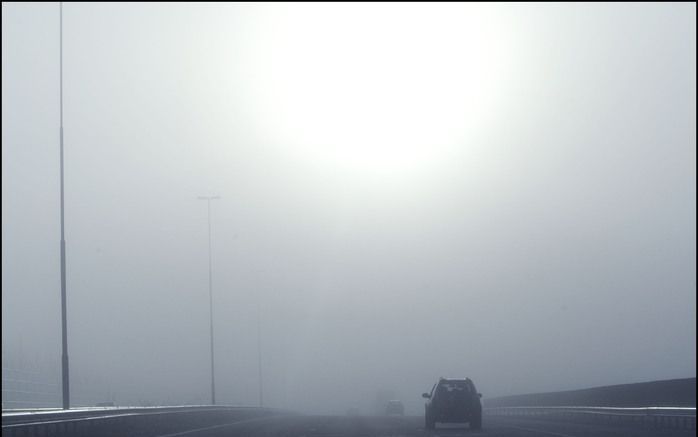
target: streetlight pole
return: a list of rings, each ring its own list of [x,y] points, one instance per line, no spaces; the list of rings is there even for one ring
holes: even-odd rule
[[[258,360],[258,370],[259,392],[259,406],[263,408],[263,397],[262,362],[261,339],[261,304],[258,300],[257,309],[257,338]]]
[[[64,147],[63,132],[63,37],[62,2],[61,1],[59,6],[60,18],[60,124],[60,230],[60,260],[61,282],[62,350],[62,403],[63,409],[69,409],[69,365],[67,339],[67,314],[66,291],[66,259],[65,240],[64,217],[64,160],[63,153]]]
[[[216,405],[215,394],[215,384],[214,361],[214,350],[213,327],[213,314],[212,291],[212,265],[211,258],[212,260],[211,249],[211,222],[210,213],[211,209],[210,204],[211,200],[220,199],[220,196],[199,196],[198,199],[207,201],[208,232],[208,250],[209,272],[209,292],[210,314],[210,354],[211,376],[211,399],[212,405]]]

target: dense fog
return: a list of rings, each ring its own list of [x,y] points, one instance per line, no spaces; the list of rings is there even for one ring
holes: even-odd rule
[[[350,407],[371,415],[384,399],[402,399],[409,414],[421,414],[422,394],[441,376],[471,377],[487,403],[487,397],[696,376],[696,4],[322,4],[127,4],[67,3],[63,5],[63,67],[68,330],[72,405],[210,404],[210,375],[207,204],[197,196],[220,195],[210,206],[216,396],[219,404],[258,405],[260,354],[264,405],[342,415]],[[18,397],[6,390],[19,380],[37,381],[26,400],[40,406],[60,405],[61,325],[59,241],[59,7],[58,3],[2,3],[2,342],[3,408],[11,408]]]

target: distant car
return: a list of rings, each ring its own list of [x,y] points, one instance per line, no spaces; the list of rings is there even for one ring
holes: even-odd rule
[[[360,415],[360,413],[359,409],[355,407],[350,407],[352,408],[347,409],[346,415],[351,417],[355,417]]]
[[[425,429],[434,429],[437,422],[446,423],[468,423],[471,429],[482,429],[482,415],[481,394],[477,392],[474,383],[469,378],[459,379],[441,378],[433,387],[430,393],[423,393],[422,396],[428,400],[425,406]]]
[[[391,400],[387,403],[386,408],[386,415],[404,415],[404,406],[402,402],[398,400]]]

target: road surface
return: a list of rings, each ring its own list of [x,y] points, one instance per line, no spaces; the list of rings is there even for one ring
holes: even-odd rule
[[[432,437],[482,436],[495,437],[652,437],[657,436],[670,437],[686,437],[695,435],[695,430],[654,430],[630,426],[583,423],[500,416],[483,418],[483,429],[477,431],[471,430],[466,426],[437,424],[436,430],[424,430],[423,417],[357,417],[335,416],[277,416],[269,418],[253,419],[231,424],[204,428],[197,430],[159,436],[165,437],[396,437],[409,436]]]

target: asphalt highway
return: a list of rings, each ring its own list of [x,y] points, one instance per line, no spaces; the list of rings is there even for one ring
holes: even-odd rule
[[[531,418],[491,416],[484,416],[482,430],[470,430],[467,425],[445,424],[437,424],[436,430],[425,430],[423,417],[388,417],[306,416],[298,415],[253,419],[179,433],[162,435],[158,437],[396,437],[409,436],[432,437],[482,436],[497,437],[530,437],[534,436],[553,437],[682,437],[695,436],[695,430],[655,430],[619,424],[598,424],[543,420]]]

